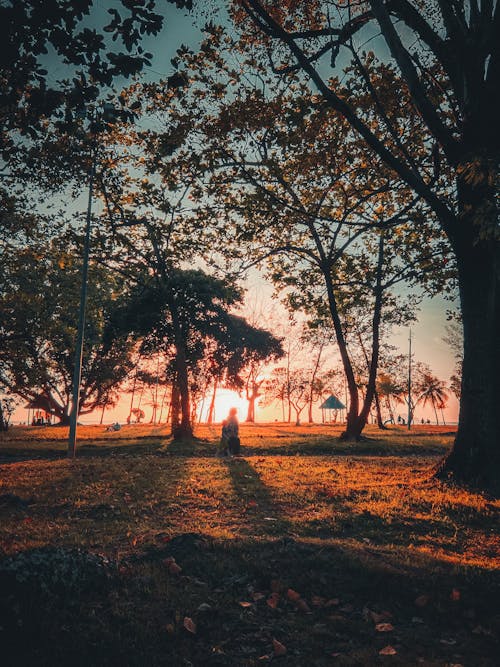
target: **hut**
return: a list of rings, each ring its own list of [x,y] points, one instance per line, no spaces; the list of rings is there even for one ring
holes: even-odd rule
[[[334,395],[331,395],[321,404],[320,408],[322,411],[322,422],[325,423],[325,421],[332,422],[336,422],[339,410],[344,410],[346,406]],[[329,416],[328,420],[325,420],[325,414],[327,410],[329,412]],[[332,412],[334,413],[333,418],[332,417]]]
[[[28,410],[28,419],[27,421],[28,425],[40,425],[51,424],[51,420],[53,415],[53,410],[50,399],[47,396],[40,394],[25,405],[24,408]]]

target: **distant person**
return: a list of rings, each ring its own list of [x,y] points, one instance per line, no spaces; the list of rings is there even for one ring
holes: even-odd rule
[[[117,422],[107,426],[106,431],[118,431],[121,429],[121,425]]]

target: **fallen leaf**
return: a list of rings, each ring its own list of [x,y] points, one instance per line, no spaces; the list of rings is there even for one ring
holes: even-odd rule
[[[321,607],[325,606],[326,599],[322,597],[314,595],[311,599],[311,604],[316,607]]]
[[[188,617],[185,617],[183,621],[183,625],[185,629],[189,632],[196,635],[197,629],[195,622],[190,618]]]
[[[176,563],[175,562],[171,562],[168,566],[168,570],[170,574],[177,575],[181,573],[182,572],[182,568]]]
[[[395,655],[397,652],[394,647],[390,646],[392,645],[387,645],[379,651],[379,654],[382,655]]]
[[[368,618],[370,618],[376,624],[381,623],[388,620],[392,618],[392,614],[387,611],[377,612],[367,608],[366,614]]]
[[[169,623],[165,627],[168,634],[173,634],[175,633],[175,629],[174,625]]]
[[[252,603],[247,601],[239,601],[239,605],[244,608],[247,608],[252,606]]]
[[[310,608],[306,601],[302,599],[297,599],[299,600],[296,600],[294,604],[295,604],[296,608],[303,612],[308,613],[310,612]]]
[[[455,588],[453,588],[450,595],[450,599],[454,601],[459,601],[461,596],[459,590]]]
[[[286,646],[282,644],[282,643],[275,639],[273,639],[272,644],[273,642],[273,647],[274,655],[277,656],[282,656],[286,654],[287,650]]]
[[[339,598],[332,598],[334,599],[330,599],[325,603],[325,607],[336,606],[337,606],[341,603],[340,602]]]
[[[426,594],[424,594],[417,597],[414,602],[416,606],[420,607],[424,607],[428,604],[430,600],[430,596]]]
[[[296,591],[290,588],[287,591],[287,596],[289,600],[294,601],[301,599],[301,595]]]
[[[394,626],[392,624],[388,623],[377,623],[375,627],[375,630],[379,632],[389,632],[394,630]]]
[[[271,594],[267,601],[266,601],[268,606],[274,609],[277,607],[279,600],[279,594],[275,592]]]

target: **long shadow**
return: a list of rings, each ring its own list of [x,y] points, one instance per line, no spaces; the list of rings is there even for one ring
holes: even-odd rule
[[[291,529],[291,523],[282,516],[279,506],[255,469],[243,458],[236,457],[225,461],[234,493],[236,506],[240,508],[242,525],[248,527],[253,535],[286,535]]]
[[[179,457],[167,458],[159,445],[146,447],[139,445],[95,450],[82,447],[74,461],[68,462],[61,456],[54,460],[54,467],[40,475],[41,484],[36,481],[31,488],[26,483],[20,488],[15,481],[15,468],[11,472],[5,464],[5,493],[0,495],[0,534],[10,543],[9,533],[15,533],[16,521],[32,524],[36,542],[42,540],[59,546],[84,548],[102,553],[114,554],[157,549],[178,530],[176,515],[177,490],[186,474],[185,461]],[[105,461],[107,457],[114,457],[113,465],[109,466]],[[22,550],[26,547],[21,543],[14,550]],[[9,493],[11,479],[15,492]]]
[[[135,444],[122,444],[118,441],[113,442],[105,441],[89,443],[83,441],[82,444],[77,445],[76,458],[100,458],[119,455],[130,456],[152,454],[156,452],[160,452],[165,445],[164,441],[160,440],[156,440],[153,442],[142,442]],[[0,448],[0,464],[5,464],[30,461],[67,459],[67,452],[65,447],[61,446],[57,448],[48,447],[41,444],[40,447],[29,447],[24,448],[14,447],[5,447]]]
[[[373,666],[384,664],[378,652],[388,644],[397,646],[397,655],[390,657],[391,665],[454,664],[458,658],[462,664],[495,667],[500,649],[497,633],[499,584],[486,571],[474,580],[450,568],[437,574],[431,561],[408,562],[404,569],[390,568],[366,559],[365,554],[330,546],[271,540],[201,544],[199,539],[184,540],[183,577],[169,577],[163,562],[152,562],[148,569],[140,562],[124,575],[116,575],[93,589],[67,577],[47,593],[39,584],[28,591],[17,585],[4,603],[0,594],[0,620],[4,629],[4,658],[15,657],[8,665],[48,665],[52,667],[124,664],[137,667],[192,664],[212,667],[260,664],[259,657],[271,653],[273,636],[287,645],[287,654],[277,662],[296,667],[311,665],[327,667],[333,664]],[[374,611],[395,626],[389,634],[375,631]],[[310,607],[305,613],[289,595],[290,588]],[[186,632],[184,613],[196,624],[196,636]],[[427,593],[428,603],[416,607],[415,600]],[[449,595],[452,590],[460,591],[463,601]]]
[[[443,456],[448,451],[448,447],[441,445],[411,445],[407,444],[387,445],[377,442],[345,443],[337,441],[325,443],[300,442],[287,445],[282,445],[259,447],[245,446],[244,451],[245,456],[293,456],[297,455],[306,456],[326,456],[330,455],[341,456],[406,457],[411,456]]]

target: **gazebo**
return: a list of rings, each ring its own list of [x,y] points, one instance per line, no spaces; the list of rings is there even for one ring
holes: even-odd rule
[[[50,424],[52,415],[50,399],[41,394],[26,404],[23,408],[28,410],[28,425],[39,425]],[[30,422],[30,413],[32,410],[32,417]]]
[[[321,404],[320,408],[322,411],[322,422],[325,423],[325,412],[327,409],[330,413],[328,422],[329,421],[337,422],[337,414],[338,410],[342,410],[346,407],[335,395],[331,395]],[[336,412],[332,421],[331,412],[333,411]]]

